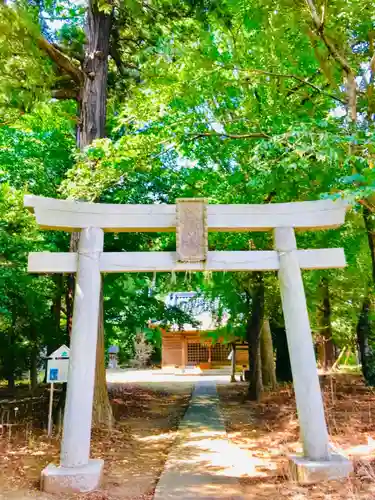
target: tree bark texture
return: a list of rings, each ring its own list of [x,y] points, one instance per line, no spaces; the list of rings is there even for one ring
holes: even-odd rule
[[[36,329],[34,325],[31,325],[30,332],[31,347],[30,364],[30,382],[31,390],[34,391],[37,389],[38,383],[38,368],[39,348],[38,337]]]
[[[292,382],[292,377],[290,360],[285,327],[275,323],[271,323],[271,328],[273,339],[273,343],[275,347],[276,353],[276,378],[278,382]]]
[[[362,365],[362,371],[366,384],[370,386],[375,386],[375,341],[371,316],[371,312],[373,309],[373,301],[368,293],[364,298],[357,326],[357,340],[361,363]]]
[[[371,255],[372,267],[372,274],[373,284],[372,289],[375,285],[375,214],[368,209],[367,207],[363,207],[363,217],[366,230],[368,239],[369,247]]]
[[[268,319],[264,319],[261,332],[260,343],[262,378],[263,386],[267,387],[271,390],[275,389],[277,384],[276,380],[276,376],[273,345],[271,331],[270,327],[270,323]]]
[[[52,328],[54,333],[54,337],[52,349],[50,351],[50,344],[47,349],[48,350],[47,354],[50,354],[53,350],[57,348],[56,341],[60,336],[60,330],[61,312],[63,289],[63,276],[60,274],[53,275],[53,280],[55,284],[55,291],[51,308],[52,320]]]
[[[264,285],[262,273],[253,273],[253,277],[251,285],[251,315],[249,315],[246,328],[249,353],[249,364],[250,376],[248,392],[248,399],[255,401],[259,401],[263,390],[262,381],[260,350],[260,335],[263,321],[264,311]]]
[[[375,330],[374,326],[375,300],[374,292],[375,284],[375,214],[370,211],[367,207],[363,207],[363,217],[368,239],[372,262],[372,280],[368,285],[368,290],[363,302],[357,326],[357,340],[362,367],[362,371],[367,385],[375,386]]]
[[[331,318],[331,310],[329,290],[329,282],[327,277],[323,277],[320,282],[319,287],[321,302],[319,307],[317,316],[321,341],[320,349],[318,349],[321,366],[325,371],[329,370],[333,366],[335,359],[335,351],[332,337]]]
[[[85,50],[85,55],[83,64],[84,78],[83,86],[81,91],[80,108],[80,122],[78,138],[78,144],[81,149],[92,143],[95,139],[105,137],[105,131],[106,112],[107,102],[107,87],[109,46],[111,25],[111,20],[112,16],[99,11],[98,4],[95,0],[91,0],[89,3],[86,26],[86,34],[87,44]]]
[[[93,409],[92,424],[94,427],[105,426],[108,428],[112,428],[114,421],[112,409],[109,400],[106,379],[105,354],[104,333],[104,314],[103,291],[103,284],[101,290],[100,305],[98,327],[98,338],[96,360],[95,383]]]
[[[8,342],[8,347],[9,347],[7,355],[4,361],[4,365],[8,387],[9,390],[13,392],[15,388],[15,353],[15,340],[16,332],[17,314],[15,306],[13,306],[12,311],[12,323],[11,327],[9,331]]]

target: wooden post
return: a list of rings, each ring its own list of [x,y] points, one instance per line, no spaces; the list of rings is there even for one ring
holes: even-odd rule
[[[187,367],[188,361],[187,344],[187,340],[185,336],[182,336],[182,364],[184,369]]]
[[[82,230],[78,250],[78,269],[75,294],[69,368],[61,454],[61,466],[69,468],[83,466],[89,462],[95,370],[101,278],[100,271],[100,256],[103,250],[104,235],[102,230],[98,228],[88,228]]]
[[[51,437],[52,435],[52,417],[53,403],[54,383],[52,382],[50,386],[50,395],[49,404],[48,423],[48,437]]]
[[[280,265],[279,276],[281,296],[289,350],[301,435],[305,457],[314,460],[329,460],[330,456],[327,426],[326,424],[313,344],[301,272],[296,251],[296,240],[293,228],[278,228],[274,230],[276,248],[279,253]]]

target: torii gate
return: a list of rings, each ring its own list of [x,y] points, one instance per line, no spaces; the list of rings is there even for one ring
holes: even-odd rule
[[[28,268],[30,273],[77,273],[71,341],[71,353],[63,431],[60,466],[49,465],[42,473],[42,488],[49,492],[74,491],[90,491],[97,488],[101,480],[103,460],[90,460],[90,443],[101,277],[102,272],[239,271],[278,271],[283,308],[304,456],[291,458],[293,476],[302,482],[345,477],[352,471],[352,465],[347,459],[331,453],[301,273],[301,269],[345,268],[346,263],[343,248],[298,250],[296,245],[295,230],[327,229],[337,227],[345,223],[346,202],[328,200],[262,205],[209,205],[205,199],[177,199],[175,205],[128,205],[100,204],[26,196],[24,204],[35,213],[36,219],[42,229],[73,231],[81,231],[78,253],[57,253],[43,252],[30,254]],[[176,231],[177,252],[139,252],[103,253],[104,232],[169,232]],[[274,235],[275,251],[208,251],[207,231],[272,231]]]

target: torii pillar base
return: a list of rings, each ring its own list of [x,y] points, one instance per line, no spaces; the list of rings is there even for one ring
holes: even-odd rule
[[[41,479],[41,490],[45,492],[54,494],[69,493],[84,493],[93,491],[98,489],[101,483],[103,474],[104,461],[99,459],[90,459],[88,464],[80,467],[67,467],[57,466],[53,464],[49,464],[42,472]]]
[[[314,461],[306,457],[294,455],[289,457],[289,473],[292,479],[300,484],[312,484],[330,480],[337,480],[344,479],[350,476],[353,471],[353,465],[351,461],[342,455],[332,453],[329,460],[324,460]]]

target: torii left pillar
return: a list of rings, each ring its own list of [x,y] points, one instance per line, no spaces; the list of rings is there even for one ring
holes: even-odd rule
[[[60,466],[48,465],[42,472],[41,486],[44,491],[51,493],[67,493],[92,491],[99,487],[102,476],[104,461],[90,459],[90,446],[97,340],[101,280],[100,267],[100,257],[103,250],[103,243],[104,239],[103,230],[98,228],[86,228],[81,230],[78,252],[78,260],[71,341],[71,347],[64,421]]]

